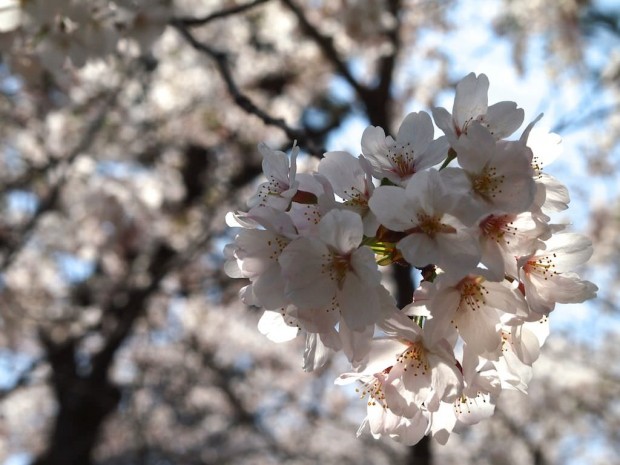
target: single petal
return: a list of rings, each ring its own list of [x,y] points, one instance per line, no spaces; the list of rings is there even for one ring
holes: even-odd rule
[[[258,323],[258,329],[260,333],[264,335],[273,342],[279,343],[289,341],[295,338],[299,331],[298,327],[287,325],[281,313],[273,311],[266,310],[261,317]]]
[[[485,119],[490,133],[497,139],[504,139],[512,134],[522,125],[524,118],[524,110],[517,107],[516,102],[504,101],[492,105],[488,108]]]
[[[486,75],[480,74],[477,78],[474,73],[470,73],[457,84],[454,104],[453,109],[453,117],[458,127],[465,128],[467,123],[481,115],[486,115],[488,106],[488,94],[489,82]]]
[[[325,243],[336,251],[343,254],[349,253],[357,248],[363,239],[363,225],[361,217],[357,214],[351,211],[343,210],[332,210],[323,217],[319,225],[319,236]]]
[[[282,273],[286,280],[285,292],[290,301],[301,308],[319,308],[328,304],[334,296],[337,287],[337,283],[329,272],[330,266],[329,262],[331,255],[326,245],[316,238],[301,238],[292,242],[284,249],[279,258],[279,262],[282,268]]]

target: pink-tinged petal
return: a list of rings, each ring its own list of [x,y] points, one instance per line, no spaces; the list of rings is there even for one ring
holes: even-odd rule
[[[284,152],[276,151],[272,149],[264,143],[259,143],[258,148],[263,157],[262,167],[265,175],[269,179],[272,177],[280,181],[285,181],[287,185],[289,181],[290,166],[288,157]]]
[[[371,237],[375,236],[380,225],[380,223],[375,214],[371,210],[367,210],[366,214],[362,217],[363,225],[364,235]]]
[[[433,139],[434,135],[434,129],[432,121],[427,112],[414,112],[407,115],[401,124],[396,139],[397,143],[405,145],[409,144],[414,153],[414,157],[424,152]]]
[[[298,327],[287,325],[281,313],[267,310],[262,315],[258,323],[258,329],[260,333],[264,335],[273,342],[279,343],[289,341],[295,338],[298,334],[299,330]]]
[[[315,333],[328,334],[333,333],[338,339],[338,335],[335,329],[336,324],[338,323],[340,318],[338,312],[334,311],[329,307],[317,309],[300,309],[293,306],[289,306],[286,311],[292,318],[296,319],[298,323],[305,331]],[[333,344],[328,346],[334,349]]]
[[[291,219],[285,212],[265,206],[258,206],[253,208],[245,214],[245,221],[252,221],[269,231],[277,235],[283,236],[287,238],[294,238],[297,236],[297,232]],[[257,226],[252,227],[256,228]]]
[[[591,240],[587,237],[576,233],[565,233],[553,235],[547,242],[547,247],[546,251],[539,252],[540,255],[549,257],[552,261],[554,266],[553,270],[559,273],[567,271],[571,271],[576,267],[588,261],[592,255],[593,251]]]
[[[239,266],[244,275],[251,278],[260,275],[277,263],[277,258],[288,243],[287,239],[275,235],[269,231],[261,230],[243,230],[235,239],[236,250],[235,254],[240,263]]]
[[[429,370],[424,373],[418,370],[414,374],[414,369],[408,366],[406,367],[401,363],[397,363],[390,371],[384,392],[386,402],[389,407],[395,414],[410,417],[414,416],[431,393],[431,378]],[[403,369],[407,367],[407,372]]]
[[[367,411],[367,416],[371,432],[374,434],[383,435],[389,435],[393,433],[401,422],[402,418],[396,415],[389,409],[385,409],[380,402],[373,402],[371,399]]]
[[[460,166],[467,171],[473,173],[479,173],[485,166],[498,152],[495,140],[488,130],[479,123],[475,122],[470,125],[466,134],[462,135],[455,148],[457,152],[457,159]]]
[[[486,359],[498,359],[501,340],[501,335],[498,327],[500,320],[496,311],[483,305],[476,309],[468,309],[464,312],[460,312],[457,321],[458,331],[469,349],[480,355],[484,355]]]
[[[488,107],[488,94],[489,82],[487,76],[481,73],[477,78],[474,73],[470,73],[457,84],[454,104],[453,109],[453,117],[458,127],[463,128],[467,125],[467,123],[481,115],[485,115]]]
[[[361,142],[362,154],[374,165],[375,160],[385,158],[387,155],[389,150],[386,141],[386,136],[384,131],[381,127],[369,126],[364,131],[362,135]]]
[[[377,288],[370,286],[353,273],[348,272],[341,289],[338,291],[336,296],[344,322],[352,331],[365,331],[367,327],[372,325],[379,319],[380,313],[380,306]]]
[[[544,202],[539,203],[545,212],[557,212],[566,210],[570,201],[570,196],[567,187],[555,178],[545,173],[539,175],[536,186],[544,191]]]
[[[555,300],[541,295],[539,289],[543,288],[546,284],[546,280],[536,274],[524,275],[523,281],[526,300],[531,310],[536,313],[542,315],[547,315],[555,308]]]
[[[342,346],[342,350],[354,369],[361,367],[367,361],[371,345],[372,338],[374,331],[374,326],[368,326],[363,332],[352,331],[347,324],[341,324],[339,327],[339,333]]]
[[[442,136],[430,143],[424,152],[415,159],[415,168],[417,172],[430,168],[437,165],[446,159],[450,146],[446,137]]]
[[[535,159],[535,164],[537,165],[537,169],[542,169],[552,163],[556,158],[562,154],[563,150],[562,143],[562,139],[558,134],[550,133],[543,128],[535,127],[531,131],[527,140],[527,145],[532,149]]]
[[[363,238],[363,224],[360,215],[351,211],[345,210],[332,210],[323,217],[319,225],[319,235],[322,240],[335,251],[342,254],[347,254],[356,249],[360,244]]]
[[[416,267],[423,267],[429,264],[437,264],[440,258],[440,254],[437,243],[436,241],[425,234],[421,233],[412,233],[402,239],[397,243],[397,247],[400,251],[407,262]]]
[[[268,310],[274,310],[284,306],[288,303],[285,293],[285,282],[282,276],[280,267],[276,264],[257,277],[253,282],[253,291],[255,295],[260,302],[262,307]]]
[[[290,243],[283,251],[279,258],[279,262],[282,268],[282,273],[286,280],[286,295],[292,303],[301,308],[319,308],[329,304],[333,297],[337,288],[337,282],[329,271],[331,255],[326,245],[316,238],[300,238]]]
[[[303,358],[304,359],[303,370],[308,372],[313,371],[323,366],[327,361],[332,351],[322,343],[318,334],[308,333],[306,337],[306,345]]]
[[[259,307],[262,305],[255,296],[253,292],[253,288],[252,283],[240,289],[239,293],[239,297],[241,301],[245,304],[249,306],[254,306]]]
[[[526,301],[521,292],[514,288],[507,281],[495,282],[485,281],[482,286],[488,291],[485,298],[487,306],[509,313],[524,317],[528,316],[528,309]]]
[[[598,289],[598,287],[589,281],[580,279],[575,273],[567,272],[551,277],[544,286],[539,289],[539,293],[543,298],[554,301],[558,303],[581,303],[585,301],[596,297]]]
[[[453,403],[442,402],[437,411],[431,413],[431,432],[432,436],[439,444],[444,445],[448,442],[449,437],[455,426],[457,420]]]
[[[498,281],[503,279],[506,273],[506,269],[503,252],[498,242],[492,239],[482,240],[481,247],[482,256],[480,262],[486,266],[488,272],[487,277],[490,279]]]
[[[456,361],[451,351],[449,354],[444,354],[438,355],[431,353],[428,356],[428,360],[432,367],[432,384],[434,391],[434,398],[438,401],[429,403],[428,407],[429,411],[436,411],[439,407],[439,401],[452,402],[461,394],[463,387],[462,375],[456,365]]]
[[[432,347],[445,337],[446,334],[451,331],[452,326],[455,313],[459,305],[461,299],[461,295],[459,291],[453,287],[451,287],[436,293],[430,305],[430,309],[432,318],[425,322],[424,328],[425,338],[428,345]]]
[[[375,379],[375,376],[385,376],[384,372],[390,368],[394,363],[399,354],[404,350],[405,346],[399,341],[392,339],[371,339],[368,355],[368,362],[364,365],[363,369],[352,373],[346,373],[342,374],[335,380],[335,384],[344,385],[356,380],[362,380]]]
[[[378,324],[379,326],[388,336],[402,340],[413,342],[419,342],[422,338],[422,329],[416,324],[406,315],[401,311],[395,310],[385,315],[383,319]],[[403,344],[399,343],[400,348],[399,352],[403,352],[406,347]]]
[[[419,172],[408,184],[406,188],[406,194],[409,200],[412,209],[416,209],[415,214],[422,213],[433,216],[437,215],[440,216],[454,207],[455,201],[455,197],[444,183],[441,173],[436,170],[432,169],[431,170]]]
[[[450,186],[449,191],[452,196],[456,199],[470,196],[470,192],[472,188],[471,180],[468,176],[466,171],[458,167],[448,167],[439,172],[442,182],[446,186]],[[447,211],[457,216],[458,210],[456,201],[452,209]]]
[[[341,151],[332,151],[324,154],[324,157],[319,164],[318,172],[327,178],[333,187],[335,194],[346,200],[360,196],[365,196],[365,182],[366,174],[362,168],[357,158],[347,152]]]
[[[370,287],[375,288],[380,285],[381,278],[381,274],[376,263],[374,254],[370,248],[363,247],[358,249],[351,254],[350,261],[351,272],[355,274],[359,279]]]
[[[342,343],[339,334],[334,327],[330,327],[325,331],[319,333],[320,339],[324,346],[334,351],[338,351],[342,350]]]
[[[412,446],[418,443],[427,433],[429,429],[429,421],[424,412],[419,409],[414,416],[410,418],[405,418],[399,425],[392,437],[401,443],[408,446]]]
[[[485,393],[481,393],[474,397],[455,401],[454,405],[457,412],[457,417],[459,422],[466,425],[473,425],[478,423],[482,420],[490,417],[494,414],[495,404],[493,397]]]
[[[444,133],[449,141],[450,145],[454,145],[454,143],[459,139],[455,131],[454,122],[452,116],[445,108],[439,107],[433,107],[432,112],[433,118],[437,127],[441,129]]]
[[[501,382],[502,389],[514,389],[522,392],[527,393],[528,384],[532,377],[532,368],[529,366],[522,363],[512,351],[505,351],[503,355],[497,362],[493,362],[497,369]]]
[[[543,347],[542,346],[545,342],[549,335],[550,330],[549,325],[549,318],[544,317],[536,321],[526,322],[520,326],[535,336],[538,340],[539,346]]]
[[[522,125],[524,118],[524,113],[523,109],[517,108],[516,102],[507,101],[503,101],[490,106],[487,111],[485,119],[491,134],[497,139],[504,139],[512,134]]]
[[[226,261],[224,265],[224,271],[226,275],[232,278],[245,278],[248,276],[242,272],[236,259],[232,259]],[[233,249],[235,244],[229,244],[226,246],[232,246]]]
[[[436,264],[446,271],[455,271],[459,274],[465,275],[469,272],[474,270],[479,262],[481,254],[480,250],[479,241],[472,230],[466,229],[458,229],[455,234],[438,234],[436,239],[437,247],[441,253]]]
[[[537,336],[522,325],[515,327],[511,330],[512,340],[512,344],[514,352],[523,363],[530,366],[539,358],[541,344]]]
[[[411,207],[411,201],[406,194],[405,189],[394,186],[381,186],[376,188],[372,196],[369,201],[369,206],[372,211],[380,222],[382,224],[388,228],[397,231],[403,231],[416,225],[414,218],[416,213]]]

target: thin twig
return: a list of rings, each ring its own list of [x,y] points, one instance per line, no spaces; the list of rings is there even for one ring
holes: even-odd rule
[[[620,110],[620,103],[617,103],[603,107],[598,108],[580,117],[565,118],[557,123],[552,129],[552,132],[565,133],[569,130],[576,130],[592,124],[597,124],[611,115],[618,113]]]
[[[262,4],[266,3],[270,0],[255,0],[244,4],[220,10],[200,18],[190,17],[181,17],[173,20],[173,22],[189,27],[194,27],[203,26],[212,21],[244,12]]]
[[[264,124],[280,128],[292,140],[296,140],[299,145],[304,147],[313,154],[322,153],[323,149],[316,144],[312,137],[305,131],[293,128],[286,123],[284,119],[274,117],[259,107],[246,95],[241,90],[235,81],[229,64],[228,57],[226,53],[211,47],[197,40],[183,24],[173,21],[171,24],[175,27],[186,41],[195,49],[211,58],[214,62],[220,74],[226,85],[228,92],[238,106],[248,113],[256,116],[262,120]]]
[[[334,66],[339,75],[341,75],[362,99],[368,93],[368,89],[356,80],[340,56],[334,45],[332,38],[324,35],[309,21],[304,12],[293,0],[282,0],[282,3],[295,15],[299,22],[303,31],[316,43],[330,63]]]

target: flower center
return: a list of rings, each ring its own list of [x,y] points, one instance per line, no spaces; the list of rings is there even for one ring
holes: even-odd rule
[[[547,280],[548,278],[558,274],[554,269],[555,267],[552,257],[554,258],[557,256],[554,252],[553,256],[544,256],[537,259],[531,259],[525,264],[524,269],[525,273],[530,274],[537,274]]]
[[[473,189],[477,194],[488,200],[495,198],[498,193],[502,193],[501,187],[506,176],[502,175],[498,176],[496,168],[491,166],[486,166],[482,171],[482,172],[473,177],[472,181]]]
[[[514,236],[516,235],[516,228],[512,227],[514,217],[511,215],[489,215],[480,222],[479,227],[483,235],[488,238],[494,240],[498,243],[506,241],[507,245],[510,241],[505,238],[506,234]]]
[[[403,369],[405,371],[412,370],[415,377],[419,374],[424,375],[430,371],[430,367],[426,359],[426,351],[420,341],[415,343],[411,343],[407,349],[397,357],[397,362],[406,365]]]
[[[387,157],[393,167],[391,171],[403,178],[415,174],[414,157],[414,153],[409,143],[405,144],[396,144],[390,147],[389,148]]]
[[[351,270],[350,255],[343,255],[332,253],[331,270],[331,276],[338,284],[339,288],[342,288],[347,272]]]
[[[441,217],[437,215],[430,215],[424,212],[420,212],[416,214],[417,226],[408,231],[410,233],[423,233],[434,239],[436,234],[443,233],[455,233],[456,229],[449,225],[441,222]]]
[[[377,405],[377,401],[384,409],[388,408],[386,401],[385,394],[383,390],[383,383],[381,379],[375,377],[373,380],[365,384],[363,389],[360,393],[360,389],[356,388],[356,392],[360,394],[360,399],[363,399],[368,396],[369,398],[367,404],[369,406],[373,406]],[[387,374],[391,368],[390,366],[388,369],[384,370],[383,374]]]
[[[481,307],[485,302],[485,296],[489,293],[482,284],[482,278],[478,277],[471,277],[465,279],[460,286],[461,298],[460,304],[457,310],[462,310],[464,311],[469,309],[475,311]]]

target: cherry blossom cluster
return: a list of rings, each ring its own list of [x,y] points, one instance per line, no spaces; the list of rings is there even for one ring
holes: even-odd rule
[[[363,132],[359,157],[340,150],[325,153],[314,173],[297,173],[298,148],[294,146],[290,155],[259,144],[266,179],[248,203],[249,212],[228,213],[228,225],[243,228],[225,249],[228,275],[250,279],[239,295],[246,304],[265,308],[258,329],[274,342],[288,341],[301,333],[305,336],[304,369],[310,371],[322,366],[333,352],[343,351],[351,364],[351,371],[340,376],[336,383],[360,382],[360,395],[367,401],[367,416],[358,433],[368,428],[375,437],[388,436],[406,444],[414,444],[427,434],[444,444],[452,431],[490,416],[502,389],[526,391],[532,367],[548,334],[548,316],[557,303],[578,303],[594,297],[598,288],[571,271],[592,256],[591,242],[584,236],[564,231],[564,225],[551,223],[549,214],[567,209],[569,201],[567,187],[541,169],[562,151],[559,137],[534,128],[535,120],[517,137],[507,140],[523,123],[524,111],[508,100],[488,106],[488,77],[471,73],[458,83],[452,113],[442,108],[407,115],[394,138],[372,125]],[[420,270],[423,279],[406,308],[399,309],[386,287],[380,265],[410,265]],[[435,139],[433,121],[445,134]]]

